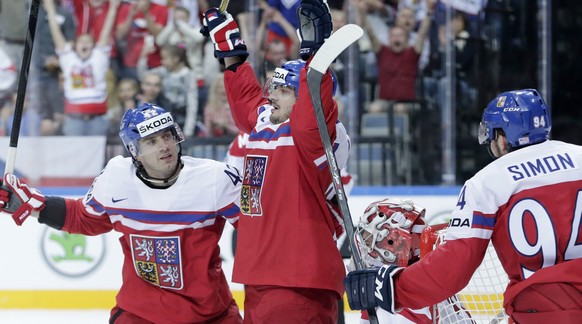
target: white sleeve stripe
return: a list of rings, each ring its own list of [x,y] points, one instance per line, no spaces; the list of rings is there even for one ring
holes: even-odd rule
[[[447,230],[445,238],[446,241],[459,239],[476,238],[485,239],[490,240],[493,230],[475,228],[474,229],[459,231],[454,231]]]

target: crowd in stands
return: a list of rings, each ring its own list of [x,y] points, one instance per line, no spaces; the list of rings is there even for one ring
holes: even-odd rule
[[[112,140],[116,140],[119,121],[124,112],[144,102],[156,103],[172,112],[188,137],[208,137],[233,136],[237,133],[224,92],[222,66],[214,59],[212,45],[199,33],[201,12],[212,6],[218,6],[219,1],[207,0],[42,0],[41,5],[27,91],[26,127],[22,129],[21,135],[105,135]],[[385,112],[393,102],[429,97],[436,107],[443,106],[442,87],[446,84],[442,60],[447,39],[444,31],[443,4],[434,0],[328,0],[336,29],[347,23],[349,10],[356,12],[354,21],[365,28],[366,37],[359,42],[360,66],[362,82],[372,82],[371,93],[359,93],[363,103],[357,114]],[[296,10],[301,0],[257,0],[253,12],[246,11],[245,1],[232,1],[228,10],[239,22],[242,34],[257,55],[261,77],[268,78],[276,66],[298,57],[298,44]],[[28,14],[29,0],[0,0],[0,38],[0,135],[8,134],[27,26],[21,23]],[[474,52],[467,15],[457,11],[452,19],[455,41],[457,77],[463,89],[471,89]],[[345,94],[351,91],[344,81],[347,61],[341,56],[335,63],[335,74],[341,84],[336,94],[341,108],[346,106]],[[404,105],[397,113],[407,113]]]

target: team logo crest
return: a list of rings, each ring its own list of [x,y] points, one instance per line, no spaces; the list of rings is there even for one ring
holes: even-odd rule
[[[170,289],[182,289],[183,285],[180,244],[179,237],[155,237],[134,235],[130,235],[132,256],[136,273],[144,280],[160,287]]]
[[[243,181],[241,191],[241,201],[240,208],[243,214],[254,216],[261,216],[262,214],[261,198],[262,186],[266,170],[267,162],[267,156],[259,156],[247,155],[245,161],[245,168]]]
[[[498,108],[504,107],[506,99],[506,96],[502,96],[498,98],[497,105]]]

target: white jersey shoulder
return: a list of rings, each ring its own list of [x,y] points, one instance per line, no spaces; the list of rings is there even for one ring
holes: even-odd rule
[[[493,161],[465,183],[459,195],[456,207],[453,213],[446,240],[464,237],[478,237],[486,239],[490,238],[492,231],[486,224],[480,228],[470,228],[462,224],[473,224],[474,217],[481,217],[486,223],[488,218],[496,213],[500,206],[506,204],[513,195],[524,190],[529,190],[564,182],[582,179],[582,147],[558,141],[546,141],[546,142],[519,149]]]
[[[204,218],[204,222],[198,224],[183,222],[167,229],[175,230],[176,226],[195,227],[201,227],[213,223],[213,216],[235,217],[238,210],[237,204],[240,185],[240,177],[237,170],[221,162],[207,159],[200,159],[189,157],[181,157],[184,165],[176,182],[168,188],[162,189],[155,189],[148,186],[136,176],[136,168],[133,164],[131,158],[124,158],[119,156],[111,159],[103,171],[95,180],[84,200],[87,211],[95,215],[108,214],[112,222],[119,221],[128,226],[144,229],[148,222],[140,222],[137,215],[142,214],[155,215],[174,214],[193,215],[189,219],[196,219],[195,215],[200,215],[200,219]],[[164,230],[157,226],[156,230]]]

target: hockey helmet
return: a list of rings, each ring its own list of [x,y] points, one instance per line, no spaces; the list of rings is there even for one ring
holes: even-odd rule
[[[300,82],[300,71],[306,66],[306,62],[297,58],[296,60],[287,61],[280,67],[275,68],[273,76],[267,80],[263,91],[264,97],[268,97],[270,93],[271,93],[279,87],[292,87],[295,91],[295,96],[297,96]],[[335,95],[338,86],[336,75],[332,72],[333,88],[332,95]]]
[[[134,159],[141,153],[140,148],[139,141],[146,137],[164,130],[171,129],[176,144],[181,143],[185,139],[181,129],[174,119],[171,114],[164,109],[156,105],[148,103],[144,103],[136,108],[127,110],[121,121],[119,135],[125,147]]]
[[[546,103],[537,90],[533,89],[525,89],[506,92],[500,94],[488,104],[484,111],[482,119],[479,128],[478,138],[480,145],[488,144],[496,138],[495,129],[502,129],[504,132],[510,147],[510,149],[537,143],[548,140],[551,127],[551,122]]]
[[[387,265],[407,266],[420,258],[420,236],[426,225],[424,217],[425,209],[415,204],[411,201],[394,198],[388,198],[372,203],[366,208],[356,227],[355,240],[365,268]]]

